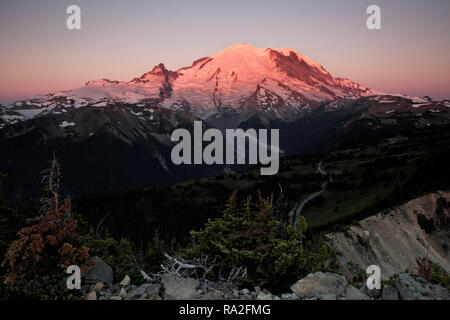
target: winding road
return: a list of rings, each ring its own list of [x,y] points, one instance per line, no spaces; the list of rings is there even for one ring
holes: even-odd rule
[[[329,180],[321,185],[321,190],[311,194],[304,200],[299,204],[295,210],[294,227],[295,228],[299,219],[301,213],[305,205],[310,201],[318,196],[325,191],[329,183],[332,182],[332,178],[333,177],[329,176]],[[324,176],[325,176],[329,175],[322,168],[322,160],[318,165],[317,171]]]

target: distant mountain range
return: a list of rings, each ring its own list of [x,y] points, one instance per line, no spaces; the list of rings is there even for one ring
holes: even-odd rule
[[[127,187],[168,183],[201,176],[227,173],[240,167],[195,165],[189,166],[176,166],[171,163],[170,151],[173,144],[170,140],[171,132],[178,127],[192,130],[194,120],[202,120],[205,126],[220,128],[276,128],[280,130],[280,144],[284,155],[317,152],[349,140],[404,134],[432,128],[446,128],[449,124],[450,100],[434,101],[428,97],[421,98],[402,95],[390,95],[370,89],[344,78],[335,78],[319,64],[291,49],[259,49],[247,44],[235,44],[210,57],[198,59],[190,66],[174,71],[167,70],[163,64],[155,66],[153,70],[127,82],[107,80],[89,81],[82,87],[18,101],[10,105],[0,107],[0,171],[7,173],[6,190],[9,198],[22,189],[24,198],[39,195],[39,175],[54,151],[63,164],[64,180],[68,192],[74,195],[88,194]]]

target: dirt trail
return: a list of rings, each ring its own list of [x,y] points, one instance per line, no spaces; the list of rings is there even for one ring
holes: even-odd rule
[[[325,191],[327,187],[329,182],[332,182],[332,178],[333,177],[329,176],[329,181],[322,184],[322,189],[309,195],[308,196],[308,197],[299,204],[295,210],[294,226],[296,226],[302,211],[305,205],[310,201],[318,196]],[[318,165],[317,171],[324,176],[327,176],[327,173],[322,169],[321,164],[322,166],[322,160]]]

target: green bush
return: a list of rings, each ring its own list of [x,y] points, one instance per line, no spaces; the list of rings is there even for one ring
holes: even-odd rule
[[[0,285],[0,294],[1,300],[67,300],[76,299],[81,297],[81,290],[68,290],[66,283],[68,275],[62,270],[58,269],[55,273],[44,275],[36,275],[29,279],[23,279],[17,280],[15,284],[9,286],[2,283]]]
[[[431,277],[430,282],[435,284],[439,284],[446,288],[448,289],[446,290],[450,290],[450,276],[448,272],[446,272],[444,268],[437,263],[433,262],[431,262]]]
[[[114,272],[114,282],[120,282],[126,274],[131,277],[133,284],[142,284],[144,280],[140,272],[142,270],[147,273],[152,272],[156,272],[160,270],[160,266],[164,261],[165,244],[155,235],[153,242],[149,244],[149,249],[145,251],[137,249],[130,241],[126,239],[116,240],[107,233],[102,239],[96,239],[90,236],[83,244],[90,248],[90,252],[92,256],[98,256],[111,266]]]
[[[242,206],[237,205],[236,193],[233,193],[228,202],[222,216],[214,220],[209,220],[203,230],[191,232],[193,246],[187,249],[182,253],[188,258],[207,256],[212,259],[216,258],[216,263],[209,277],[216,278],[221,276],[226,278],[234,267],[247,267],[248,279],[239,279],[243,285],[253,286],[254,285],[263,286],[272,290],[285,290],[297,280],[313,271],[335,271],[335,263],[336,257],[329,247],[323,245],[317,250],[307,250],[304,241],[304,233],[307,227],[306,220],[302,216],[295,230],[289,226],[285,232],[277,232],[279,223],[274,217],[273,208],[269,200],[260,196],[257,203],[248,202]]]

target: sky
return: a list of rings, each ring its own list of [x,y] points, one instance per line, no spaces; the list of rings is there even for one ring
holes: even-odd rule
[[[450,0],[319,0],[313,1],[291,0],[237,0],[218,1],[188,0],[83,0],[0,0],[0,103],[9,103],[23,98],[81,86],[89,80],[104,79],[127,81],[148,71],[161,62],[172,71],[190,65],[196,59],[212,55],[234,43],[248,43],[260,48],[292,48],[319,63],[335,77],[345,77],[371,88],[391,93],[401,93],[418,96],[428,95],[436,99],[450,98]],[[81,30],[68,30],[66,26],[66,8],[73,3],[81,7]],[[371,3],[381,7],[381,30],[369,30],[366,26],[366,9]]]

